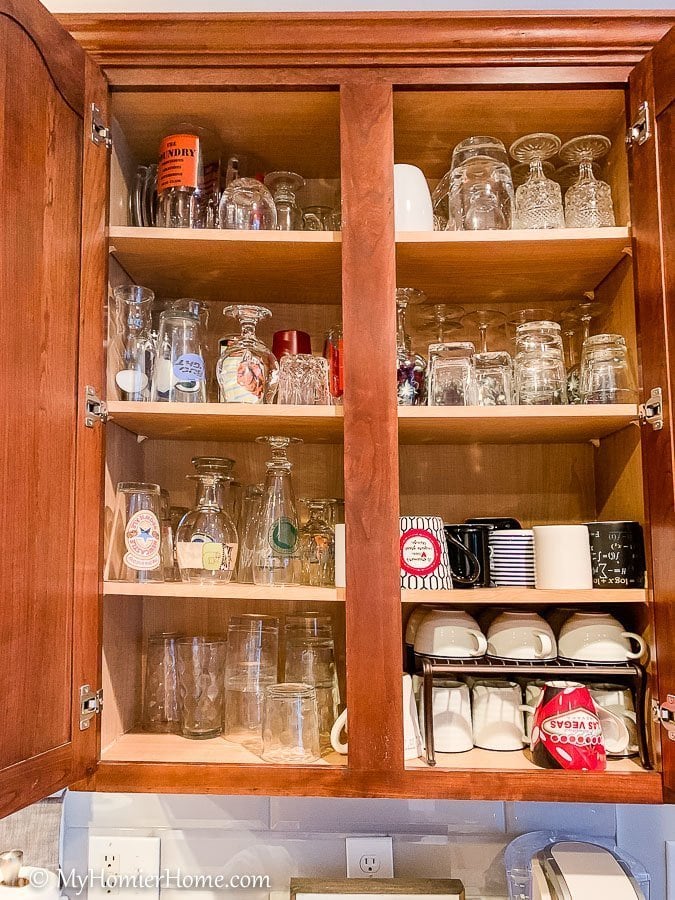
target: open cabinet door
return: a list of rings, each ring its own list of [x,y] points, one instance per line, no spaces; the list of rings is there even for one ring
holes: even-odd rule
[[[2,389],[2,433],[0,437],[0,508],[2,543],[0,578],[2,621],[0,637],[0,817],[37,800],[85,775],[97,760],[97,718],[80,724],[80,685],[99,686],[99,562],[102,479],[102,428],[85,425],[85,387],[103,388],[103,312],[106,277],[106,233],[107,147],[91,142],[91,103],[107,113],[107,87],[101,74],[75,42],[36,0],[0,0],[0,196],[3,202],[0,229],[0,374]]]
[[[656,639],[659,695],[662,718],[673,717],[673,722],[664,721],[665,729],[661,731],[662,761],[666,799],[675,800],[675,423],[673,419],[675,411],[675,185],[672,175],[672,161],[675,150],[675,30],[671,30],[632,73],[629,86],[630,122],[639,123],[645,120],[644,112],[646,103],[646,128],[640,123],[634,134],[629,155],[631,166],[631,185],[638,313],[640,323],[643,402],[648,403],[652,389],[661,388],[663,422],[658,430],[646,423],[643,432],[643,456],[648,483],[652,569],[649,574],[655,608]]]

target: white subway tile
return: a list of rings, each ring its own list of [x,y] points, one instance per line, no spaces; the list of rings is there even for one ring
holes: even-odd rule
[[[611,804],[548,803],[542,802],[514,802],[505,804],[507,832],[515,834],[548,829],[564,830],[586,835],[614,837],[616,830],[615,805]]]

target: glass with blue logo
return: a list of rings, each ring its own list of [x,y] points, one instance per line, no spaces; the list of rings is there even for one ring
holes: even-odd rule
[[[207,401],[207,383],[201,336],[201,325],[199,315],[191,310],[168,309],[161,313],[155,361],[152,391],[152,400],[157,402],[202,403]]]

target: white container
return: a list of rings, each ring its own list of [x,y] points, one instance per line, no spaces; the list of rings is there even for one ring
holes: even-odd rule
[[[585,525],[547,525],[533,527],[535,558],[535,586],[540,589],[557,590],[577,590],[592,589],[593,583],[590,544],[588,529]]]
[[[394,172],[395,231],[434,231],[432,198],[424,174],[418,167],[406,164],[395,164]]]

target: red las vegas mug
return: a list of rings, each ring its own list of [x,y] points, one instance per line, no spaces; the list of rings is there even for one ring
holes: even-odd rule
[[[593,701],[588,688],[579,683],[562,681],[547,681],[533,716],[531,739],[532,760],[541,768],[586,771],[604,771],[606,767],[606,757],[601,724]]]

